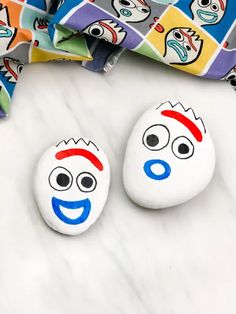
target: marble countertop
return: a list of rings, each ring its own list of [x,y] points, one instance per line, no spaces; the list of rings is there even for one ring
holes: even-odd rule
[[[223,314],[234,314],[236,310],[236,188],[236,158],[235,137],[236,93],[227,83],[210,81],[188,75],[137,55],[125,53],[114,70],[108,75],[91,73],[74,63],[57,63],[28,65],[23,71],[15,93],[9,117],[0,123],[1,144],[0,165],[0,215],[0,314],[6,314],[101,314]],[[147,210],[139,208],[130,201],[123,190],[121,172],[126,141],[133,125],[142,112],[150,106],[170,99],[179,100],[194,107],[205,119],[215,143],[217,155],[217,166],[213,180],[205,191],[186,204],[165,210]],[[75,136],[86,136],[98,142],[108,154],[112,170],[112,182],[108,202],[100,219],[89,231],[78,237],[66,237],[50,230],[42,220],[33,197],[32,186],[34,167],[42,152],[49,146],[63,139]]]

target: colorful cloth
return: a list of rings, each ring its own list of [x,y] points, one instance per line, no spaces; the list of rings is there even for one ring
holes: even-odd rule
[[[44,62],[52,60],[90,60],[92,59],[85,40],[83,36],[79,35],[78,32],[66,30],[67,32],[60,33],[60,27],[57,33],[57,47],[53,46],[48,33],[48,26],[57,7],[55,1],[47,0],[0,0],[0,53],[1,57],[0,62],[0,117],[4,116],[8,113],[10,101],[20,73],[25,63],[38,62]]]
[[[49,27],[51,38],[55,40],[54,30],[60,26],[64,29],[73,29],[110,42],[167,64],[176,68],[190,73],[208,78],[219,79],[226,79],[235,73],[236,63],[236,0],[178,0],[174,1],[154,0],[62,0],[60,9],[55,14]]]
[[[116,46],[106,41],[97,39],[88,35],[85,37],[89,49],[93,59],[92,61],[83,61],[81,65],[89,70],[96,72],[110,72],[117,62],[121,54],[123,53],[124,49],[118,46]]]

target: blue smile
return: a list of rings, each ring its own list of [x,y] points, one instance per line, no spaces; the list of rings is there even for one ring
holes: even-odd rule
[[[89,199],[88,198],[83,200],[75,201],[66,201],[53,197],[52,200],[52,207],[54,211],[54,212],[59,219],[65,223],[71,225],[77,225],[82,223],[86,221],[90,213],[91,207],[91,203]],[[62,213],[61,208],[62,207],[63,207],[67,209],[75,210],[80,208],[84,208],[82,213],[78,218],[74,219],[69,218]]]
[[[170,176],[171,172],[171,168],[169,164],[163,160],[157,159],[153,159],[155,160],[148,160],[144,165],[144,171],[146,175],[150,178],[154,180],[158,180],[158,181],[167,179]],[[163,168],[163,173],[159,174],[155,174],[151,169],[153,165],[161,165]]]
[[[181,44],[174,40],[168,40],[167,42],[167,46],[168,46],[173,49],[174,49],[176,53],[177,53],[179,57],[182,62],[186,62],[188,58],[188,55],[186,50]]]
[[[197,14],[199,18],[205,22],[210,23],[215,23],[217,21],[218,17],[217,13],[206,11],[199,9],[198,11],[197,9]]]

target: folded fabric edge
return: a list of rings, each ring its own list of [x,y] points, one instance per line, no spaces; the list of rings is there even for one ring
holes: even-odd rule
[[[68,53],[78,57],[81,61],[85,60],[90,61],[88,60],[93,60],[93,57],[92,57],[85,38],[84,39],[84,35],[76,31],[60,25],[58,24],[49,24],[48,29],[49,35],[51,39],[53,44],[56,49],[65,51]]]

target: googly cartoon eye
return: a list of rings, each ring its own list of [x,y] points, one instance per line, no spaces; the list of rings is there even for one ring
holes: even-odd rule
[[[146,14],[150,12],[150,8],[148,7],[138,6],[137,9],[139,12]]]
[[[172,146],[172,150],[175,156],[180,159],[187,159],[191,157],[194,153],[194,146],[190,140],[186,137],[184,136],[180,136],[173,141]]]
[[[133,8],[137,7],[136,6],[134,2],[130,0],[119,0],[120,5],[124,7]]]
[[[93,25],[89,27],[88,32],[91,35],[97,37],[102,37],[103,33],[104,35],[104,30],[102,26],[97,24],[95,25]]]
[[[97,183],[96,179],[91,173],[87,172],[82,172],[84,173],[79,174],[76,180],[79,188],[82,192],[91,192],[95,190],[97,185]]]
[[[213,3],[211,6],[212,11],[217,12],[219,11],[219,7],[218,4]]]
[[[57,191],[65,191],[69,189],[71,187],[73,180],[72,174],[65,168],[63,167],[58,167],[54,169],[53,169],[49,176],[49,183],[52,188]]]
[[[191,50],[191,46],[186,42],[184,42],[183,45],[186,50],[189,51]]]
[[[198,0],[198,5],[201,7],[205,7],[209,6],[212,2],[212,0]]]
[[[173,34],[174,38],[178,41],[182,42],[184,40],[184,36],[182,35],[180,31],[176,30],[173,32]]]
[[[150,150],[155,151],[161,150],[162,149],[168,145],[170,138],[170,134],[168,128],[165,126],[160,124],[156,124],[148,128],[144,133],[142,141],[143,141],[144,146]]]

